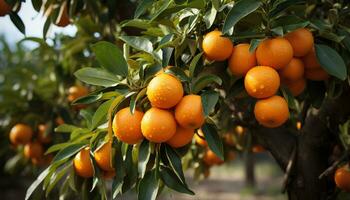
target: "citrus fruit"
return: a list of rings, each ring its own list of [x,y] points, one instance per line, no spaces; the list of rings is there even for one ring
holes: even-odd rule
[[[298,29],[293,31],[287,34],[286,34],[285,38],[289,41],[293,48],[293,52],[295,57],[300,57],[304,56],[312,50],[314,43],[314,39],[312,34],[308,29],[304,28],[300,28]]]
[[[112,142],[106,142],[94,152],[94,157],[98,166],[102,169],[106,171],[112,171],[114,170],[112,166],[111,160],[112,148]]]
[[[27,143],[24,147],[24,153],[25,157],[30,158],[39,158],[43,156],[44,150],[42,145],[38,142],[30,142],[32,143]]]
[[[314,69],[307,69],[305,72],[305,77],[310,80],[316,81],[320,81],[327,80],[329,77],[328,73],[324,70],[321,68],[318,68]]]
[[[254,145],[252,148],[252,152],[255,153],[261,153],[265,151],[265,148],[263,146],[259,145]]]
[[[235,133],[239,135],[240,136],[242,136],[245,132],[244,128],[242,126],[238,125],[235,127]]]
[[[23,124],[16,124],[11,130],[9,136],[11,142],[16,145],[19,144],[25,144],[29,142],[30,142],[31,139],[33,134],[32,128],[30,126]]]
[[[175,109],[175,117],[180,126],[184,127],[185,128],[194,129],[199,128],[203,125],[205,121],[205,117],[203,111],[201,99],[201,97],[202,96],[190,94],[192,95],[187,95],[183,97],[181,101],[178,104]]]
[[[248,94],[253,97],[258,98],[266,98],[271,96],[275,94],[279,88],[280,84],[280,79],[279,75],[276,70],[270,67],[266,66],[258,66],[249,70],[245,77],[244,82],[245,88]]]
[[[204,155],[203,159],[204,163],[206,163],[208,166],[217,165],[224,163],[224,161],[217,156],[214,152],[209,149],[207,149]]]
[[[88,89],[86,87],[82,86],[73,86],[68,89],[68,101],[72,102],[77,99],[81,97],[86,96],[88,93]]]
[[[262,99],[257,101],[255,105],[254,111],[255,117],[260,124],[266,127],[272,128],[280,126],[289,119],[289,110],[288,105],[285,99],[279,96],[273,96],[266,99]]]
[[[268,39],[266,39],[259,44],[257,48],[256,53],[257,62],[259,65],[268,66],[272,67],[276,69],[281,69],[287,65],[293,57],[293,49],[290,43],[286,39],[279,37],[278,38]]]
[[[103,171],[103,178],[108,180],[109,179],[113,179],[111,178],[115,177],[116,174],[115,171]]]
[[[194,131],[193,129],[189,129],[181,127],[182,126],[177,126],[175,134],[169,139],[166,143],[170,145],[171,147],[176,148],[182,147],[190,143],[191,142],[194,135]]]
[[[246,43],[242,43],[244,44],[239,44],[234,47],[233,50],[231,57],[230,57],[228,62],[229,68],[232,74],[236,76],[244,76],[249,70],[255,66],[256,66],[256,58],[255,51],[251,53],[249,50],[250,45]]]
[[[227,134],[226,132],[223,136],[223,138],[226,144],[230,146],[235,146],[235,139],[233,134],[229,132]]]
[[[230,39],[227,38],[222,36],[222,32],[218,31],[219,30],[215,30],[208,33],[204,36],[202,44],[202,48],[206,57],[210,60],[221,61],[223,61],[229,58],[232,52],[233,46],[233,44]]]
[[[281,77],[287,79],[292,80],[296,80],[302,78],[304,74],[304,66],[303,61],[297,58],[293,58],[286,67],[282,68],[280,71],[280,73]]]
[[[152,105],[153,106],[158,108],[167,109],[173,107],[180,101],[183,96],[184,93],[182,85],[180,81],[175,77],[171,75],[163,73],[158,75],[151,80],[147,88],[147,96]]]
[[[11,6],[7,4],[5,0],[0,0],[0,16],[4,16],[10,13],[12,8],[11,7]]]
[[[87,147],[83,149],[77,154],[76,155],[73,161],[74,168],[76,173],[80,176],[85,178],[89,178],[93,176],[94,172],[92,162],[90,156],[90,149],[91,148]]]
[[[334,180],[335,178],[335,182],[337,186],[337,187],[347,192],[350,192],[350,172],[348,167],[347,166],[343,166],[343,167],[337,169],[335,175]]]
[[[173,115],[170,111],[166,110],[164,110],[153,107],[153,108],[149,109],[144,115],[141,122],[141,128],[143,136],[152,142],[159,143],[164,142],[168,140],[172,137],[173,137],[176,131],[176,127],[177,125],[175,119]]]
[[[195,140],[197,144],[203,147],[207,147],[208,145],[205,139],[203,139],[204,137],[204,135],[201,129],[198,129],[197,132],[198,133],[194,135]]]
[[[47,126],[43,124],[39,124],[41,125],[38,125],[38,140],[42,143],[46,144],[51,142],[52,139],[51,138],[50,134],[46,134]]]
[[[113,121],[113,126],[112,124],[114,135],[121,141],[130,144],[135,144],[139,142],[143,139],[143,136],[141,130],[141,121],[143,117],[144,113],[135,109],[134,114],[131,113],[130,108],[131,107],[127,107],[122,109],[115,114]]]
[[[298,96],[305,90],[306,86],[306,82],[305,78],[299,78],[301,79],[291,81],[289,80],[283,80],[282,82],[286,87],[287,85],[287,87],[293,95],[294,96]]]
[[[306,70],[309,69],[314,69],[321,68],[321,66],[317,58],[316,53],[314,48],[312,48],[311,51],[302,58]]]

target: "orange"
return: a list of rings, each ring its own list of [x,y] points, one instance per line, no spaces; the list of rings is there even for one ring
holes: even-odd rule
[[[38,142],[31,142],[33,143],[29,143],[24,146],[24,153],[25,157],[30,158],[41,158],[43,156],[44,150],[42,145]]]
[[[275,94],[279,88],[280,84],[280,79],[279,75],[276,70],[270,67],[266,66],[258,66],[249,70],[245,77],[244,82],[245,88],[248,94],[253,97],[258,98],[266,98],[271,96]]]
[[[38,125],[38,140],[42,143],[46,144],[51,142],[52,138],[51,138],[50,134],[46,134],[46,129],[47,129],[46,125],[42,124]]]
[[[244,76],[249,70],[255,66],[256,66],[256,58],[255,51],[251,53],[249,51],[250,44],[244,43],[243,44],[239,44],[234,47],[233,50],[231,57],[230,57],[228,62],[229,68],[232,74],[236,76]]]
[[[245,132],[244,128],[242,126],[238,125],[235,127],[235,133],[239,135],[240,136],[242,136]]]
[[[287,87],[293,95],[294,96],[298,96],[305,90],[306,86],[306,82],[305,78],[303,78],[296,80],[292,81],[288,80],[284,80],[282,81],[285,86],[287,86]]]
[[[171,147],[176,148],[182,147],[190,143],[191,142],[194,135],[194,130],[192,129],[187,129],[180,126],[177,126],[176,131],[173,137],[170,138],[167,142]]]
[[[11,130],[9,136],[11,142],[16,145],[19,144],[25,144],[29,142],[30,142],[31,139],[33,134],[32,128],[30,126],[23,124],[16,124]]]
[[[269,66],[274,68],[277,69],[281,69],[287,65],[293,57],[293,49],[291,44],[286,39],[279,37],[278,38],[268,39],[266,39],[259,44],[256,51],[256,55],[257,61],[259,65]]]
[[[112,146],[112,142],[108,142],[104,144],[94,152],[94,157],[98,166],[102,169],[106,171],[112,171],[114,170],[112,166],[111,160]]]
[[[265,148],[263,146],[259,145],[254,145],[252,148],[252,152],[255,153],[261,153],[265,151]]]
[[[115,177],[116,174],[115,171],[103,171],[103,178],[108,180],[109,179],[113,179],[111,178]]]
[[[302,126],[301,122],[299,120],[296,124],[296,126],[297,130],[301,130]]]
[[[201,129],[198,129],[197,132],[198,133],[194,135],[195,140],[197,144],[203,147],[207,147],[208,145],[205,139],[201,139],[204,138],[204,135]]]
[[[195,129],[199,128],[203,125],[205,121],[205,117],[203,111],[201,99],[201,97],[202,96],[190,94],[192,95],[188,95],[184,96],[175,109],[175,117],[180,126],[185,127],[183,128]]]
[[[317,68],[319,69],[307,69],[305,72],[305,77],[308,79],[315,81],[320,81],[327,80],[329,77],[328,73],[324,70],[321,68]]]
[[[76,155],[73,161],[75,172],[80,176],[85,178],[89,178],[93,176],[94,172],[92,162],[90,156],[90,149],[91,148],[87,147],[83,149],[77,154]]]
[[[297,58],[293,58],[289,63],[287,66],[282,69],[281,69],[280,73],[281,77],[286,78],[284,79],[295,80],[302,78],[304,74],[304,66],[303,62],[299,59]]]
[[[56,20],[56,23],[55,24],[60,27],[65,27],[70,24],[69,16],[68,11],[67,5],[65,4],[63,4],[60,9],[59,14]]]
[[[223,138],[226,144],[230,146],[235,146],[235,142],[234,135],[232,133],[228,132],[229,133],[225,133],[223,136]]]
[[[5,0],[0,0],[0,16],[4,16],[10,13],[12,8],[11,7],[11,6],[6,3]]]
[[[73,86],[68,89],[68,101],[72,102],[73,101],[79,98],[87,95],[88,93],[88,89],[86,87],[82,86]]]
[[[305,68],[308,69],[314,69],[321,68],[321,66],[317,58],[316,53],[314,48],[312,48],[310,52],[303,57],[302,59],[304,63]]]
[[[215,30],[208,33],[204,36],[202,44],[202,48],[206,57],[210,60],[221,61],[223,61],[227,59],[231,56],[233,48],[233,44],[231,40],[227,38],[222,36],[222,32],[217,30]]]
[[[152,107],[154,108],[149,109],[144,115],[141,122],[141,128],[143,136],[152,142],[159,143],[164,142],[168,140],[173,137],[176,131],[176,123],[175,119],[173,115],[170,111],[156,108]]]
[[[115,136],[121,141],[130,144],[135,144],[139,142],[143,139],[143,136],[141,130],[141,121],[143,117],[144,113],[140,111],[136,110],[135,110],[133,115],[130,111],[130,107],[129,107],[122,109],[115,114],[113,121],[113,131]]]
[[[295,57],[300,57],[304,56],[312,50],[314,43],[314,39],[312,34],[308,29],[304,28],[300,28],[298,29],[293,31],[289,33],[284,37],[289,41],[293,48],[293,52]]]
[[[65,123],[62,117],[57,117],[55,121],[57,125],[61,125]]]
[[[168,74],[162,73],[153,78],[150,82],[147,88],[147,96],[152,105],[153,106],[158,108],[167,109],[173,107],[180,101],[183,96],[184,93],[183,88],[181,82],[177,78],[173,76]]]
[[[271,97],[266,99],[258,100],[255,105],[254,111],[255,117],[260,124],[266,127],[272,128],[280,126],[289,119],[289,110],[288,105],[285,99],[279,96],[273,96]]]
[[[350,172],[348,167],[346,166],[344,166],[336,170],[335,177],[334,177],[337,187],[347,192],[350,192]]]
[[[224,163],[224,161],[219,158],[214,152],[209,149],[208,148],[204,155],[203,159],[204,163],[206,163],[208,166],[217,165]]]

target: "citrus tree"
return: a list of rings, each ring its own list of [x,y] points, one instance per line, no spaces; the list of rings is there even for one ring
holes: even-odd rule
[[[285,174],[282,190],[288,193],[289,199],[306,199],[347,198],[350,190],[348,157],[349,153],[348,121],[350,108],[347,104],[350,99],[347,69],[350,62],[350,36],[349,5],[344,1],[241,0],[237,1],[221,0],[164,0],[154,1],[144,0],[138,2],[133,18],[112,25],[113,19],[100,17],[96,20],[106,19],[95,32],[86,32],[86,37],[92,39],[83,41],[85,53],[82,59],[83,64],[76,63],[75,78],[93,87],[90,93],[78,99],[72,98],[74,105],[87,108],[79,112],[84,116],[83,123],[66,123],[55,128],[55,132],[67,135],[69,139],[48,149],[48,153],[56,153],[49,167],[44,170],[27,190],[26,199],[49,197],[56,186],[62,199],[81,194],[82,198],[114,198],[132,189],[137,191],[139,199],[154,199],[166,187],[178,192],[195,195],[186,182],[183,169],[194,168],[194,176],[207,175],[210,167],[232,159],[235,154],[265,149],[269,151]],[[100,10],[83,17],[88,5],[81,7],[80,12],[74,12],[74,2],[85,4],[85,1],[55,1],[62,10],[71,10],[68,20],[78,24],[86,17],[90,19],[99,16]],[[102,1],[93,7],[114,13],[115,1]],[[74,49],[81,42],[77,42],[66,50]],[[82,41],[77,36],[71,41]],[[111,187],[105,183],[112,181]]]

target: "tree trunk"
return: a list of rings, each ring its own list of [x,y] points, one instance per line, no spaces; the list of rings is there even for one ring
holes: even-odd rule
[[[245,183],[247,187],[254,187],[256,182],[255,175],[255,165],[254,156],[251,151],[248,151],[245,158]]]

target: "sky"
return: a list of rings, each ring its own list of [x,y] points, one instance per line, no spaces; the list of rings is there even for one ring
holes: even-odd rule
[[[31,1],[27,1],[22,4],[21,8],[18,14],[21,18],[25,25],[26,29],[26,35],[24,35],[19,31],[17,29],[10,19],[8,15],[4,17],[0,17],[0,35],[4,35],[6,39],[10,44],[14,44],[18,41],[26,37],[38,37],[42,38],[43,36],[42,31],[43,33],[43,28],[46,18],[42,14],[35,11],[32,5]],[[48,38],[52,37],[56,33],[63,33],[69,35],[75,35],[76,31],[76,26],[70,25],[64,28],[59,27],[51,25],[50,29],[48,33]],[[32,45],[30,43],[25,45],[29,47]]]

